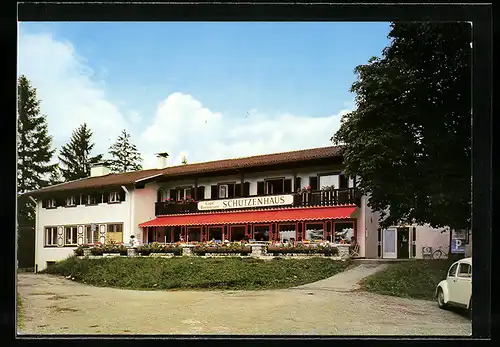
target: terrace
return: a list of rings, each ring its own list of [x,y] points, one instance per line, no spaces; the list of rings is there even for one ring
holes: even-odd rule
[[[330,189],[315,191],[308,191],[293,193],[293,207],[335,206],[353,204],[360,206],[361,194],[357,188],[342,188],[340,189]],[[198,208],[197,202],[190,199],[182,202],[173,201],[155,202],[155,216],[182,214],[197,213],[201,212]],[[248,196],[245,198],[260,197],[265,197],[274,196],[271,194],[261,195]],[[270,206],[266,207],[259,207],[259,209],[272,208],[276,208],[276,206]],[[231,209],[227,209],[226,211],[231,211]]]

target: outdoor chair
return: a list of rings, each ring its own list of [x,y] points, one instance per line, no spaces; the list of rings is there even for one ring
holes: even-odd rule
[[[360,247],[359,244],[356,243],[352,248],[350,254],[353,257],[359,257],[359,251]]]

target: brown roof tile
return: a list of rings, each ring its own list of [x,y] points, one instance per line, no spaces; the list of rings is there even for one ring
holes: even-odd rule
[[[111,186],[117,186],[131,184],[143,179],[150,178],[156,176],[178,176],[210,172],[215,172],[230,169],[238,169],[285,163],[318,159],[340,156],[340,147],[335,146],[334,146],[270,154],[247,157],[190,164],[168,167],[164,169],[152,169],[116,174],[111,174],[95,177],[91,177],[51,186],[27,193],[27,195],[36,195],[45,193],[66,191],[83,189],[100,188]]]

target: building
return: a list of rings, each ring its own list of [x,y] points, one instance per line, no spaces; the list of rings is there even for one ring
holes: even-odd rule
[[[340,148],[333,146],[288,152],[175,166],[167,166],[167,153],[158,153],[158,168],[120,174],[110,174],[108,169],[101,165],[92,168],[91,177],[44,188],[28,194],[36,201],[36,268],[41,271],[48,263],[67,258],[79,244],[111,241],[128,242],[132,234],[141,242],[162,242],[253,239],[258,240],[310,240],[327,239],[334,242],[355,237],[360,247],[359,256],[368,258],[423,257],[422,246],[435,247],[446,239],[438,231],[423,227],[401,227],[379,230],[378,217],[367,205],[367,200],[356,187],[356,178],[344,175]]]

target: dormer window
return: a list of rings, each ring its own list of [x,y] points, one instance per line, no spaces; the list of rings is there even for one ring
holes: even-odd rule
[[[75,201],[75,197],[74,196],[70,196],[66,198],[66,206],[69,207],[74,206],[76,205]]]
[[[109,193],[109,202],[112,203],[116,202],[120,202],[120,196],[118,192],[114,191]]]

